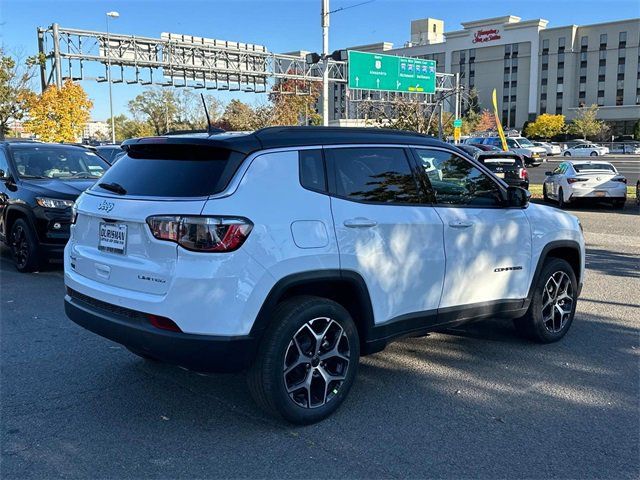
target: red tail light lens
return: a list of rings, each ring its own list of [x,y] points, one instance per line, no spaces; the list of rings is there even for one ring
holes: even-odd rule
[[[521,168],[520,171],[520,178],[524,180],[528,180],[528,170],[527,172],[526,168]]]
[[[151,325],[159,329],[176,332],[182,332],[182,331],[175,322],[168,318],[151,314],[147,314],[147,317]]]
[[[567,178],[567,182],[570,184],[571,184],[579,182],[584,182],[588,181],[588,179],[580,178]]]
[[[238,249],[244,243],[252,229],[253,225],[248,219],[241,217],[179,216],[154,216],[148,218],[147,222],[154,237],[160,240],[172,241],[189,250],[201,252],[230,252]]]

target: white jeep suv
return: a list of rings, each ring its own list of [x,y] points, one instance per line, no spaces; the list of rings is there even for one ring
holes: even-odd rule
[[[75,205],[71,238],[65,249],[66,313],[78,325],[122,344],[140,357],[175,364],[194,370],[214,372],[248,370],[249,387],[258,405],[295,423],[311,423],[326,417],[342,403],[354,381],[360,356],[382,350],[391,340],[404,336],[415,336],[488,317],[513,318],[519,332],[542,343],[561,339],[571,326],[584,274],[584,242],[578,219],[554,208],[529,204],[526,190],[507,186],[487,169],[452,146],[422,135],[386,130],[310,127],[273,127],[251,133],[154,137],[125,142],[126,154]]]

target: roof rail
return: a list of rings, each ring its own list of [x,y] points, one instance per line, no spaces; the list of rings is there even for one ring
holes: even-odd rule
[[[220,128],[213,128],[209,129],[210,130],[204,129],[198,129],[176,130],[172,130],[167,132],[162,135],[164,136],[181,135],[188,134],[198,134],[207,133],[210,135],[216,134],[225,133],[225,130]]]
[[[269,127],[264,127],[255,131],[254,134],[259,136],[263,134],[280,134],[284,133],[291,134],[306,134],[315,132],[320,133],[326,133],[347,134],[351,133],[370,134],[388,134],[413,136],[430,137],[431,136],[412,131],[372,127],[347,127],[325,126],[271,126]]]

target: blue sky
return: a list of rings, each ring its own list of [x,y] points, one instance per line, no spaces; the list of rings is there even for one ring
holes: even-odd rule
[[[162,31],[265,45],[271,51],[279,52],[297,50],[321,50],[320,0],[253,1],[249,0],[46,0],[0,0],[0,44],[8,51],[31,55],[37,52],[36,28],[56,22],[65,27],[105,31],[105,12],[116,9],[122,17],[112,21],[111,32],[158,37]],[[433,17],[445,20],[445,31],[459,29],[461,22],[510,14],[526,19],[543,18],[549,20],[549,27],[571,24],[597,23],[640,16],[640,0],[496,0],[376,0],[369,4],[335,13],[331,18],[330,49],[388,40],[398,47],[409,39],[411,19]],[[93,119],[105,119],[108,115],[107,85],[87,81],[82,84],[94,102]],[[116,113],[126,113],[126,103],[141,91],[140,86],[114,85],[114,107]],[[331,0],[331,10],[360,3],[365,0]],[[246,102],[260,101],[255,94],[234,94]],[[235,95],[227,92],[218,96],[225,102]]]

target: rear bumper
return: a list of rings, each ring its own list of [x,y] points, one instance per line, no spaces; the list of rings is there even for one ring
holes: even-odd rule
[[[257,340],[249,336],[238,336],[232,337],[189,334],[173,332],[159,329],[147,322],[141,313],[137,316],[115,306],[111,309],[104,308],[109,304],[92,303],[66,294],[65,299],[65,312],[72,321],[92,332],[132,349],[148,355],[160,361],[184,367],[188,369],[203,372],[237,372],[245,369],[252,363],[257,347]]]
[[[627,194],[626,188],[626,184],[621,187],[617,188],[599,189],[601,190],[595,189],[596,190],[586,189],[583,190],[579,189],[573,189],[571,196],[572,199],[622,199],[626,198]],[[596,192],[604,192],[599,194]]]

